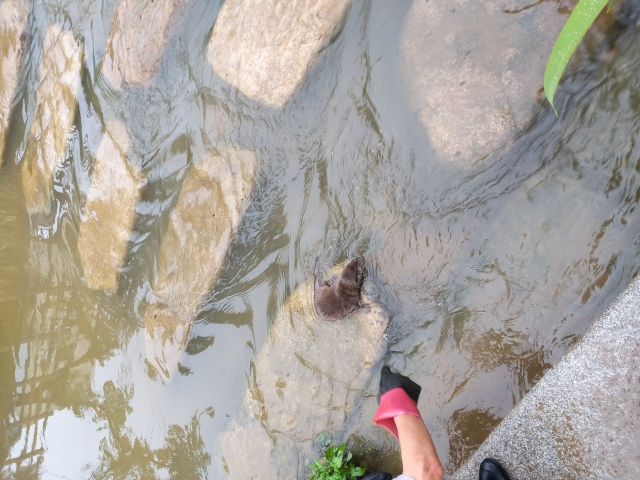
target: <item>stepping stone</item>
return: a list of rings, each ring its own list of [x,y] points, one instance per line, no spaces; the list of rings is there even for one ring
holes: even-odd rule
[[[175,25],[183,6],[188,0],[149,1],[145,0],[121,0],[116,9],[113,27],[108,39],[102,70],[103,74],[115,88],[120,89],[124,83],[135,84],[142,84],[150,81],[156,74],[161,64],[162,57],[175,31]]]
[[[253,184],[253,175],[256,159],[254,152],[234,149],[230,147],[220,155],[206,158],[192,165],[183,182],[177,203],[171,214],[168,227],[160,246],[157,275],[152,284],[154,300],[145,313],[144,322],[146,329],[147,359],[167,378],[175,371],[180,353],[188,339],[190,327],[203,301],[212,290],[224,264],[225,258],[235,236]]]
[[[305,80],[307,74],[343,18],[349,4],[349,0],[327,0],[288,2],[273,0],[226,0],[218,16],[208,48],[208,59],[213,69],[220,78],[234,86],[249,98],[275,108],[281,108]]]
[[[504,144],[513,140],[518,132],[527,126],[544,97],[541,91],[547,59],[568,15],[554,3],[510,0],[501,3],[490,0],[462,4],[439,0],[413,2],[408,12],[399,41],[399,76],[407,87],[409,104],[422,124],[439,159],[464,164],[474,163]]]
[[[315,316],[313,304],[313,279],[298,287],[284,305],[271,326],[266,343],[257,354],[253,363],[248,390],[240,406],[219,438],[219,445],[212,461],[222,461],[231,478],[269,479],[274,478],[303,478],[308,459],[315,455],[313,441],[322,432],[339,433],[349,417],[357,415],[366,390],[371,386],[373,392],[377,392],[377,382],[372,380],[380,370],[380,363],[387,349],[387,341],[384,334],[390,320],[389,314],[379,301],[369,282],[365,280],[363,301],[371,306],[368,313],[357,312],[335,322],[320,321]]]
[[[80,68],[83,49],[70,31],[64,29],[59,25],[55,23],[49,25],[45,34],[39,84],[36,91],[36,110],[30,132],[22,168],[23,191],[28,209],[32,212],[41,211],[50,212],[54,173],[64,161],[68,145],[68,135],[74,120],[77,103],[77,95],[80,85]]]
[[[127,246],[135,222],[136,208],[140,198],[143,178],[138,166],[129,161],[126,155],[130,147],[130,141],[125,125],[115,120],[107,123],[102,141],[97,151],[93,174],[85,206],[82,212],[82,221],[79,228],[78,248],[87,284],[91,289],[117,290],[121,266],[127,252]]]
[[[0,43],[3,47],[0,52],[0,167],[2,163],[4,148],[8,131],[11,110],[16,92],[16,88],[20,79],[21,69],[25,51],[25,45],[28,35],[28,28],[27,23],[29,12],[29,6],[25,0],[6,0],[0,4]]]

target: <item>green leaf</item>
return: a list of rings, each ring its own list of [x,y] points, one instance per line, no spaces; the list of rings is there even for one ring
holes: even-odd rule
[[[362,467],[357,467],[353,466],[351,467],[351,471],[350,473],[352,477],[361,477],[365,475],[366,471],[366,469]]]
[[[342,444],[341,445],[328,447],[323,455],[324,459],[324,465],[317,459],[310,464],[311,475],[309,476],[309,480],[356,480],[362,477],[366,473],[366,469],[361,467],[356,467],[352,462],[352,453],[346,450],[346,445]]]
[[[579,1],[566,23],[561,32],[552,51],[547,64],[544,76],[544,90],[547,98],[557,116],[557,112],[553,103],[553,98],[560,79],[569,60],[588,29],[592,24],[599,13],[610,0],[579,0]]]
[[[327,461],[327,462],[331,462],[334,457],[334,447],[332,446],[327,449],[325,453],[325,457]]]

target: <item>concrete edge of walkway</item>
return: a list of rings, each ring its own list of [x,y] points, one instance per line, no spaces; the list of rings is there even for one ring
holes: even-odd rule
[[[627,287],[587,331],[582,338],[533,388],[495,429],[472,457],[451,477],[456,480],[477,479],[480,462],[488,456],[501,462],[513,480],[535,479],[640,478],[640,403],[640,276]]]

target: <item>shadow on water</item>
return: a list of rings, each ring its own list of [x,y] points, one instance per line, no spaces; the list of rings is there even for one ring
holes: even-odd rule
[[[639,62],[625,36],[609,57],[598,51],[565,79],[558,97],[560,120],[544,105],[516,141],[469,167],[444,163],[435,158],[425,128],[414,120],[402,89],[396,60],[398,37],[410,5],[354,2],[339,32],[311,70],[298,93],[279,112],[260,106],[217,78],[207,60],[206,48],[220,4],[193,2],[182,17],[153,82],[116,91],[99,72],[115,2],[98,6],[89,2],[72,18],[75,37],[85,41],[81,87],[65,160],[55,178],[54,218],[28,218],[20,189],[20,166],[5,159],[23,156],[35,105],[37,48],[29,47],[20,97],[13,111],[0,179],[0,294],[1,361],[2,475],[66,474],[110,478],[126,477],[219,478],[228,466],[210,449],[251,386],[250,367],[283,303],[311,277],[316,254],[330,266],[356,254],[364,255],[370,276],[383,291],[392,317],[388,362],[423,385],[421,408],[448,472],[453,471],[638,272],[640,156],[634,138],[640,116],[640,87],[634,75]],[[202,300],[177,372],[164,381],[145,357],[142,327],[162,241],[189,167],[199,158],[218,153],[228,145],[256,152],[256,171],[249,202],[215,285]],[[146,177],[116,292],[94,291],[85,286],[77,247],[80,216],[107,119],[122,120],[132,139],[126,158],[137,158]],[[386,434],[369,426],[376,398],[365,397],[358,412],[335,437],[354,443],[357,454],[373,465],[398,471],[397,445]],[[39,36],[59,10],[37,6],[31,13]],[[35,235],[36,225],[48,222],[53,234],[47,239]],[[68,460],[71,449],[77,458],[71,467],[61,466],[55,455]],[[65,432],[86,432],[72,440]]]

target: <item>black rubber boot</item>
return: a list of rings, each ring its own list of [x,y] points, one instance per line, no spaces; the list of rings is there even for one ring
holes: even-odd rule
[[[409,378],[399,373],[393,373],[389,366],[384,366],[381,371],[380,386],[378,396],[378,404],[380,404],[381,396],[388,391],[397,388],[402,388],[417,405],[421,390],[420,386]]]
[[[480,466],[479,473],[479,480],[510,480],[510,478],[506,472],[500,464],[496,461],[490,458],[485,458]]]

